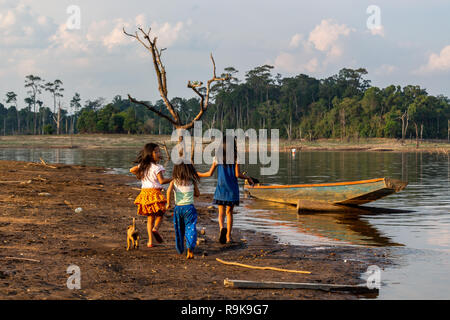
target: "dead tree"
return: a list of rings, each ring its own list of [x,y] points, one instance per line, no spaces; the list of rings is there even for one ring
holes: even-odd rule
[[[168,97],[167,80],[167,76],[164,64],[162,62],[161,58],[162,52],[167,48],[159,49],[157,45],[157,36],[152,39],[150,38],[151,27],[147,33],[141,27],[133,34],[127,33],[123,27],[124,34],[135,39],[141,43],[151,54],[158,83],[158,89],[161,97],[170,115],[169,116],[156,109],[144,101],[140,101],[132,97],[128,93],[128,97],[131,102],[145,106],[146,108],[155,113],[160,117],[165,119],[171,123],[177,129],[185,129],[187,130],[193,128],[195,122],[200,120],[208,108],[211,83],[218,81],[224,81],[229,79],[230,75],[220,78],[216,76],[216,66],[212,54],[210,55],[213,66],[213,77],[207,81],[206,88],[202,88],[203,84],[202,82],[194,81],[188,81],[187,86],[193,90],[200,98],[200,111],[189,123],[182,123],[179,114],[170,101]],[[179,143],[182,143],[182,136],[179,136]],[[195,153],[191,152],[191,161]],[[194,142],[192,145],[192,152],[194,150]]]
[[[166,107],[170,114],[169,116],[154,108],[154,107],[143,101],[139,101],[128,95],[130,101],[134,103],[142,105],[159,116],[169,121],[177,129],[190,129],[194,127],[194,122],[200,120],[208,107],[211,84],[216,81],[224,81],[229,79],[229,75],[223,78],[216,77],[216,68],[214,59],[211,53],[210,57],[213,65],[213,77],[207,81],[205,94],[201,93],[202,82],[194,81],[188,81],[187,86],[193,90],[200,98],[200,112],[188,123],[182,123],[179,115],[170,101],[168,97],[167,80],[167,76],[166,71],[161,59],[161,54],[167,48],[158,49],[157,44],[157,37],[155,37],[151,40],[150,35],[151,29],[146,33],[142,28],[138,28],[134,35],[128,33],[123,29],[124,34],[137,40],[151,53],[158,83],[158,89]]]
[[[404,142],[408,126],[409,118],[408,110],[406,110],[399,119],[401,119],[402,123],[402,144],[403,146]]]

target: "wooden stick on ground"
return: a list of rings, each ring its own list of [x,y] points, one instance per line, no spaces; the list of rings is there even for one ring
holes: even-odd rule
[[[308,289],[312,290],[335,291],[344,291],[356,293],[371,293],[378,292],[377,288],[370,289],[365,285],[345,285],[331,284],[309,283],[302,283],[280,282],[260,282],[256,281],[234,280],[225,279],[223,284],[227,287],[242,289]]]
[[[66,200],[64,200],[64,202],[70,209],[75,210],[75,206],[74,208],[73,204]]]
[[[49,165],[41,158],[40,159],[41,162],[44,166],[54,169],[58,168],[57,167]]]
[[[24,261],[35,262],[40,263],[40,260],[31,259],[27,258],[13,257],[4,257],[4,259],[11,260],[19,260]]]
[[[217,261],[224,264],[238,266],[253,269],[266,270],[270,270],[282,272],[296,273],[305,274],[310,274],[312,273],[308,271],[294,270],[283,269],[274,267],[266,267],[252,266],[235,262],[227,262],[222,260],[218,258],[216,258]]]
[[[0,181],[0,184],[15,183],[26,184],[30,184],[33,182],[30,180],[26,181]]]

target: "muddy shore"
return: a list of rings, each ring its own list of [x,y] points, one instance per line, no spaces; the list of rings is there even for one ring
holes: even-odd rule
[[[128,184],[135,181],[135,177],[105,173],[105,168],[53,164],[46,166],[42,164],[0,160],[0,300],[19,299],[162,299],[166,300],[203,299],[281,299],[286,300],[309,299],[352,299],[377,297],[341,292],[328,292],[317,290],[232,289],[224,287],[224,279],[264,281],[324,283],[353,285],[363,283],[361,275],[371,265],[375,264],[383,268],[391,263],[388,249],[367,247],[334,247],[320,248],[291,246],[277,243],[275,238],[267,234],[233,229],[234,244],[222,245],[217,242],[218,232],[215,209],[208,209],[212,199],[212,195],[202,195],[196,204],[199,214],[198,229],[206,228],[206,240],[196,247],[194,260],[186,260],[185,255],[177,255],[174,246],[174,236],[171,212],[167,214],[160,231],[166,242],[154,248],[146,248],[147,237],[145,217],[137,217],[133,201],[139,192]],[[126,228],[135,216],[142,239],[140,250],[126,251]],[[215,258],[257,266],[269,266],[287,269],[311,271],[311,275],[262,270],[255,270],[220,264]],[[71,290],[67,289],[67,269],[71,265],[79,265],[81,273],[81,290]],[[83,208],[82,212],[74,212],[77,207]]]

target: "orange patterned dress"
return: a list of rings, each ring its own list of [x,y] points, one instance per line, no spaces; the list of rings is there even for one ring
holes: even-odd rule
[[[166,210],[166,203],[167,203],[166,199],[162,193],[160,189],[150,188],[142,189],[140,193],[135,200],[133,204],[138,205],[137,214],[143,216],[163,216]]]
[[[152,164],[141,181],[142,185],[141,191],[133,203],[138,206],[137,214],[143,216],[163,216],[166,210],[166,205],[167,201],[165,197],[162,192],[162,185],[158,182],[157,176],[160,172],[164,172],[165,170],[163,166],[156,164]],[[138,167],[134,167],[129,171],[135,174]]]

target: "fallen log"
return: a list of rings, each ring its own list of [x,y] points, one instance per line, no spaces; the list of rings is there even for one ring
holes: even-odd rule
[[[378,288],[371,289],[364,285],[350,285],[330,284],[308,283],[275,282],[260,282],[256,281],[234,280],[225,279],[224,282],[225,287],[235,288],[240,289],[307,289],[312,290],[335,291],[341,291],[357,293],[374,293],[378,292]]]

